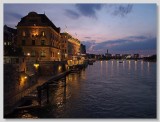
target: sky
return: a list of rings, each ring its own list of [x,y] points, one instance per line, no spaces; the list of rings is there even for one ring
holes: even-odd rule
[[[87,49],[87,53],[92,53],[99,54],[106,53],[107,49],[109,50],[109,53],[115,54],[119,53],[123,54],[127,53],[131,54],[138,53],[142,55],[149,55],[156,54],[157,42],[157,5],[149,3],[145,4],[97,4],[91,3],[93,4],[54,4],[56,3],[48,4],[39,4],[4,4],[4,24],[10,27],[16,28],[16,26],[22,17],[26,16],[29,12],[34,11],[40,14],[45,14],[56,26],[61,28],[61,32],[67,32],[81,41],[81,43],[85,44]]]

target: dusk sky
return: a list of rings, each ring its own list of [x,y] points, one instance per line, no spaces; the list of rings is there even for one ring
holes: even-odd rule
[[[46,4],[4,4],[4,24],[10,27],[17,28],[15,27],[22,17],[26,16],[29,12],[34,11],[40,14],[45,13],[47,16],[56,26],[61,28],[61,32],[67,31],[69,33],[73,36],[79,39],[82,43],[86,45],[88,53],[97,53],[95,54],[106,53],[107,48],[111,54],[120,53],[139,53],[143,55],[151,55],[156,53],[157,31],[157,4],[53,4],[55,3],[50,4]]]

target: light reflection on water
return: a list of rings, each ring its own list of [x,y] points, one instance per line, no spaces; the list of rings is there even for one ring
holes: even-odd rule
[[[66,78],[66,83],[67,83],[66,87],[63,87],[63,83],[59,81],[58,88],[54,89],[51,85],[50,87],[52,95],[50,97],[50,103],[51,107],[43,116],[38,114],[37,117],[42,118],[45,116],[53,118],[155,118],[156,116],[156,63],[151,62],[135,61],[126,60],[121,63],[115,60],[111,60],[109,61],[98,61],[93,64],[95,65],[89,65],[86,69],[82,71],[78,74],[69,74]],[[28,113],[31,114],[31,112]]]

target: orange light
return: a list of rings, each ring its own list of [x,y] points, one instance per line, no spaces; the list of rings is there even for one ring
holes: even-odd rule
[[[27,53],[27,56],[30,56],[30,53]]]
[[[34,64],[34,67],[37,69],[39,66],[39,64]]]

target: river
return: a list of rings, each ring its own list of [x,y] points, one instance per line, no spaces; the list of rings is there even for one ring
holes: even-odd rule
[[[56,88],[54,86],[50,86],[50,104],[46,106],[39,110],[25,110],[16,112],[14,117],[21,118],[27,116],[33,118],[156,118],[157,110],[156,102],[157,98],[157,93],[156,62],[145,62],[140,60],[136,61],[132,60],[126,60],[121,63],[116,60],[111,60],[107,61],[96,61],[93,65],[89,65],[86,69],[78,73],[69,74],[66,78],[67,84],[64,88],[61,81]]]

